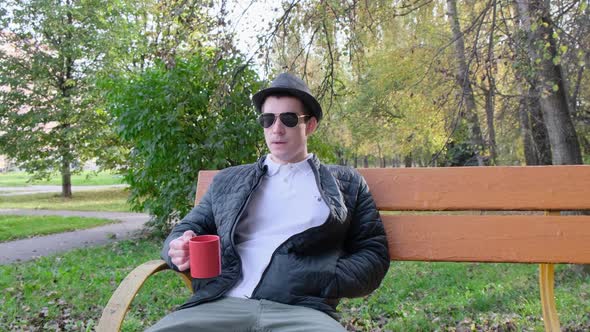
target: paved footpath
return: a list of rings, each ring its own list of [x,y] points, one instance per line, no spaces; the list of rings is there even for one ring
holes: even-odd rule
[[[0,186],[0,196],[8,196],[25,195],[43,193],[60,193],[63,187],[56,185],[32,185],[30,186],[26,186],[4,187]],[[114,188],[124,188],[129,186],[125,184],[120,184],[118,185],[106,185],[72,186],[72,190],[77,192],[81,191],[100,190]]]
[[[142,229],[145,222],[149,220],[149,215],[141,213],[112,212],[76,211],[54,210],[5,209],[0,209],[0,214],[5,215],[48,215],[71,216],[92,217],[109,219],[121,221],[121,222],[88,229],[26,239],[0,243],[0,265],[4,265],[21,261],[27,261],[40,257],[54,254],[78,248],[101,245],[129,238],[135,235]]]

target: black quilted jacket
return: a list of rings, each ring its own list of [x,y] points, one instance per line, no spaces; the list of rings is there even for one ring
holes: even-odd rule
[[[304,306],[320,310],[334,316],[339,298],[364,296],[376,289],[387,272],[390,260],[383,226],[366,183],[357,171],[350,167],[323,165],[315,156],[308,160],[313,170],[319,190],[330,210],[329,216],[324,224],[309,229],[291,237],[277,248],[252,295],[252,299],[265,299],[287,304]],[[221,297],[236,284],[241,275],[241,262],[233,243],[236,225],[250,198],[267,169],[263,157],[257,163],[228,168],[218,173],[201,201],[173,230],[164,243],[162,256],[173,269],[177,270],[167,254],[170,241],[181,236],[187,229],[199,234],[217,234],[221,237],[222,273],[218,278],[202,280],[193,279],[194,295],[181,308],[191,307]]]

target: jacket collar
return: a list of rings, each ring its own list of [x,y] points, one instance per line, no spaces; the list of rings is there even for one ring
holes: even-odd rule
[[[341,222],[346,220],[348,211],[346,207],[344,198],[341,192],[336,179],[326,167],[322,167],[319,159],[314,153],[307,161],[310,165],[314,174],[319,189],[327,204],[330,209],[331,215]],[[268,167],[265,163],[266,155],[260,158],[257,162],[257,173],[260,177],[268,172]]]
[[[311,158],[307,159],[308,163],[312,166],[312,169],[314,169],[318,170],[320,167],[320,163],[319,159],[314,153]]]

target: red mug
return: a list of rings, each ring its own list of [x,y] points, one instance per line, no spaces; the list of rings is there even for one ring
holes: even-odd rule
[[[198,235],[189,239],[189,251],[190,271],[192,277],[201,279],[217,277],[221,274],[220,240],[218,235]]]

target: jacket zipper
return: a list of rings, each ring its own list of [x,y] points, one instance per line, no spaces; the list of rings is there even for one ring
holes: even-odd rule
[[[239,268],[239,274],[237,278],[235,278],[231,285],[219,294],[216,296],[211,298],[212,300],[216,299],[220,297],[228,291],[233,288],[241,276],[241,269],[242,263],[241,258],[238,253],[235,247],[234,237],[236,228],[239,220],[250,200],[252,195],[259,186],[262,178],[266,173],[266,168],[264,168],[261,175],[259,176],[255,185],[249,193],[247,198],[240,208],[239,212],[236,217],[234,221],[230,232],[231,246],[234,253],[238,258]]]
[[[273,253],[270,260],[265,269],[255,289],[253,290],[251,298],[254,299],[258,299],[256,295],[255,295],[258,290],[268,271],[268,270],[272,263],[276,255],[277,251],[283,247],[285,243],[287,243],[293,238],[300,235],[307,233],[325,226],[329,220],[333,217],[332,210],[325,197],[323,189],[319,180],[319,176],[318,172],[315,167],[315,165],[311,165],[312,169],[320,194],[328,206],[329,210],[329,214],[324,223],[320,225],[308,229],[300,233],[295,234],[290,237],[278,246]]]
[[[233,283],[227,288],[216,295],[210,297],[206,299],[202,299],[193,303],[193,305],[197,305],[201,303],[206,300],[207,301],[212,301],[217,299],[224,295],[228,291],[234,287],[238,280],[241,275],[241,264],[242,266],[241,258],[237,252],[235,248],[234,237],[236,227],[239,220],[252,195],[259,185],[264,174],[266,174],[266,168],[264,168],[261,175],[259,176],[255,185],[252,189],[248,195],[248,197],[245,202],[241,206],[238,214],[233,223],[232,228],[230,233],[231,239],[231,245],[233,250],[235,254],[238,258],[240,275],[234,279]]]

